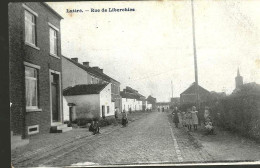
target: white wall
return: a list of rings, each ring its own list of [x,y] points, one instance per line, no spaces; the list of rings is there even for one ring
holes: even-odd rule
[[[147,103],[147,106],[146,106],[148,110],[152,109],[152,104]]]
[[[75,109],[75,110],[77,114],[77,118],[82,117],[92,118],[100,115],[100,98],[99,94],[93,94],[89,95],[82,95],[68,96],[64,96],[63,100],[64,100],[63,104],[64,106],[64,120],[69,120],[69,108],[67,105],[68,103],[72,103],[76,104]]]
[[[136,100],[137,99],[122,98],[122,110],[126,109],[125,110],[127,113],[131,107],[132,112],[133,111],[137,111],[142,110],[142,101]]]
[[[100,93],[100,116],[102,116],[102,106],[105,106],[105,116],[111,116],[115,114],[115,106],[113,101],[112,103],[111,92],[111,83],[109,83]],[[109,112],[108,114],[107,107],[109,107]]]

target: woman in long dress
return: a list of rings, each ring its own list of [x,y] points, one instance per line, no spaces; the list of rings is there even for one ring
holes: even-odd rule
[[[182,114],[181,113],[183,112],[179,111],[178,111],[177,115],[178,114],[179,123],[182,127],[183,123]]]
[[[194,130],[197,130],[198,120],[198,119],[197,115],[198,111],[196,111],[196,107],[194,106],[193,105],[191,113],[192,119],[192,124],[194,128]]]
[[[188,109],[186,115],[186,123],[189,131],[191,131],[192,123],[192,116],[191,111],[192,110]]]

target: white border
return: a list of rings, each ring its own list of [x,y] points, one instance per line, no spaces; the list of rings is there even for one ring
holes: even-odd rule
[[[23,7],[37,17],[38,17],[38,14],[28,7],[27,5],[23,4],[22,5]]]
[[[33,126],[29,126],[28,125],[27,130],[28,135],[36,134],[39,133],[39,125],[31,125]],[[37,131],[35,131],[29,132],[29,129],[33,128],[36,127],[37,129]]]
[[[61,125],[63,121],[62,120],[63,116],[62,107],[62,101],[61,92],[62,94],[61,85],[61,73],[57,71],[50,69],[49,70],[49,82],[50,98],[50,112],[51,126],[54,126],[58,124],[56,123],[61,123]],[[54,73],[59,75],[59,85],[60,89],[59,87],[60,102],[60,106],[59,110],[60,114],[59,118],[60,116],[60,121],[58,122],[53,122],[52,119],[52,100],[51,85],[51,73]]]

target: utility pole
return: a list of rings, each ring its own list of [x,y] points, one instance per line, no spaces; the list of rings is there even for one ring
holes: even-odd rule
[[[193,0],[191,0],[192,17],[192,23],[193,39],[193,47],[194,57],[194,61],[195,77],[195,84],[196,100],[196,107],[199,108],[199,95],[198,90],[199,92],[198,83],[198,75],[197,60],[196,46],[195,31],[195,25],[194,10]]]

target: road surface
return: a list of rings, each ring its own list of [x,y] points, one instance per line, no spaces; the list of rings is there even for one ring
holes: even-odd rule
[[[213,159],[196,141],[195,139],[182,129],[175,128],[170,118],[168,113],[154,112],[146,116],[129,124],[127,127],[120,127],[107,133],[89,137],[78,142],[74,142],[75,144],[69,146],[56,153],[44,157],[36,162],[28,163],[27,166],[58,166],[81,165],[87,165],[96,164],[100,165],[123,164],[136,164],[159,163],[171,163],[194,162],[212,161]]]

